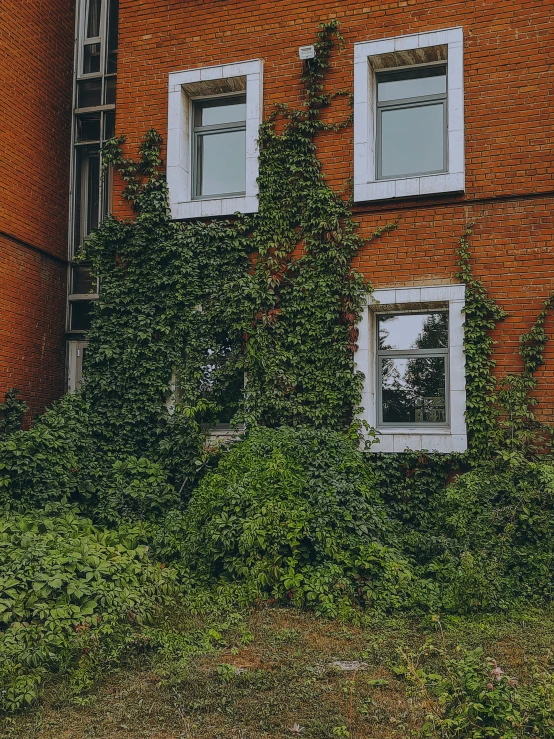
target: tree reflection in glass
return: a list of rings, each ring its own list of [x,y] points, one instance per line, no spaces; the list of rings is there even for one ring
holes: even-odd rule
[[[412,314],[386,314],[378,316],[379,338],[378,348],[381,389],[381,422],[403,424],[442,424],[447,421],[446,408],[446,375],[448,344],[448,314],[443,312]]]

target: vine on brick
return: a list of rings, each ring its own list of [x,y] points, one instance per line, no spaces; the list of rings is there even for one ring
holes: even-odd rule
[[[463,236],[459,239],[458,260],[459,271],[457,275],[466,285],[464,348],[466,360],[466,384],[467,390],[466,419],[470,441],[470,457],[475,460],[489,459],[495,454],[533,454],[549,447],[553,429],[537,421],[533,409],[539,401],[532,393],[537,387],[535,372],[544,362],[544,353],[548,338],[544,326],[546,317],[554,305],[554,294],[548,298],[530,331],[521,335],[519,341],[519,353],[523,362],[523,372],[511,373],[498,381],[493,372],[495,363],[491,356],[494,342],[489,332],[506,316],[506,312],[491,299],[481,281],[473,275],[468,241],[474,224],[469,224]]]

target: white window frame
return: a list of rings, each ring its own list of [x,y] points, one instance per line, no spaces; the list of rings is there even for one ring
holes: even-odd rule
[[[423,450],[447,453],[465,451],[467,447],[467,432],[465,418],[466,396],[465,369],[465,357],[463,347],[463,332],[465,297],[465,285],[448,285],[444,286],[392,288],[376,290],[370,295],[359,326],[358,350],[355,356],[356,368],[364,374],[361,418],[378,432],[379,443],[371,444],[371,452],[403,452],[407,450]],[[407,313],[412,311],[449,309],[449,348],[448,355],[449,375],[447,382],[449,397],[449,421],[447,425],[406,426],[378,425],[377,390],[377,325],[376,314],[384,312]]]
[[[463,192],[465,188],[463,61],[463,28],[457,27],[443,30],[402,36],[354,44],[354,201],[358,202],[454,192]],[[377,118],[376,101],[376,72],[414,66],[424,66],[443,58],[447,65],[447,172],[443,173],[378,180],[376,162],[376,122]]]
[[[262,119],[263,65],[261,59],[169,73],[167,157],[167,177],[171,214],[174,219],[182,219],[231,215],[236,212],[253,213],[258,211],[258,183],[259,165],[258,132]],[[233,91],[237,94],[246,91],[246,173],[245,194],[201,199],[193,199],[192,166],[192,99],[204,99],[221,94],[229,94]],[[225,80],[229,85],[229,90],[225,92]]]

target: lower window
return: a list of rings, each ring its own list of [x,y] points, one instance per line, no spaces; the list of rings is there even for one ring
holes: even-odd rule
[[[417,313],[389,313],[377,315],[377,373],[379,385],[379,424],[407,424],[416,426],[431,424],[446,424],[448,416],[447,382],[448,376],[448,311]]]
[[[363,419],[377,431],[379,442],[371,446],[374,452],[401,452],[407,450],[422,450],[447,452],[464,451],[467,445],[465,418],[465,383],[463,341],[463,313],[465,289],[462,284],[427,288],[401,288],[374,291],[360,328],[359,349],[356,356],[357,366],[364,373]]]

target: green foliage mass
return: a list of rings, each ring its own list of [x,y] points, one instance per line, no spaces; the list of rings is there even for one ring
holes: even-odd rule
[[[365,463],[364,456],[344,434],[326,430],[283,428],[277,429],[258,429],[251,432],[246,440],[234,446],[213,471],[207,474],[193,494],[183,517],[170,519],[162,525],[163,541],[158,543],[164,557],[183,546],[191,576],[210,584],[245,583],[253,596],[313,607],[319,613],[330,616],[351,611],[354,604],[380,610],[398,607],[405,599],[410,576],[409,567],[396,548],[396,537],[375,486],[374,476]]]
[[[88,662],[111,641],[119,650],[132,640],[134,626],[151,618],[159,606],[167,601],[174,589],[174,573],[150,561],[147,553],[148,547],[138,544],[140,531],[129,528],[123,530],[98,528],[72,510],[55,507],[40,514],[5,514],[0,520],[0,710],[15,710],[37,699],[40,684],[47,672],[73,672],[79,667],[82,673]]]
[[[552,739],[554,735],[554,676],[548,667],[535,665],[531,681],[523,687],[517,679],[505,673],[495,660],[485,659],[482,649],[451,654],[445,648],[437,650],[428,644],[419,651],[401,650],[402,664],[396,671],[407,679],[415,699],[427,716],[416,736],[437,739],[481,739],[486,736],[501,739]]]
[[[549,603],[554,593],[554,490],[552,486],[554,467],[549,459],[527,460],[520,454],[482,462],[467,470],[467,461],[460,455],[450,458],[407,453],[402,455],[378,455],[370,461],[390,517],[400,523],[401,549],[413,567],[412,607],[457,613],[467,613],[508,609],[516,603]],[[458,468],[457,472],[452,482],[452,470]]]
[[[0,675],[4,683],[0,709],[13,710],[34,699],[45,671],[70,671],[87,656],[93,672],[103,660],[115,662],[133,639],[133,623],[149,616],[170,595],[175,572],[186,595],[215,592],[289,602],[328,615],[353,615],[356,608],[462,612],[503,608],[520,600],[551,600],[554,472],[550,456],[539,456],[550,435],[535,419],[533,393],[547,338],[544,325],[551,299],[519,345],[523,371],[496,383],[490,331],[504,315],[471,270],[467,232],[459,243],[459,275],[467,287],[465,342],[470,454],[445,456],[416,453],[365,456],[355,445],[362,379],[354,365],[358,324],[369,287],[350,264],[363,242],[351,217],[350,202],[332,191],[323,177],[314,142],[321,131],[339,131],[351,121],[327,125],[320,114],[333,101],[322,85],[338,27],[334,21],[319,30],[315,59],[304,67],[305,101],[297,110],[281,105],[260,128],[259,213],[225,220],[178,223],[170,218],[159,134],[148,132],[136,161],[124,156],[121,138],[107,145],[104,160],[120,170],[135,217],[129,220],[109,217],[85,244],[83,254],[103,286],[94,309],[81,391],[56,403],[29,431],[17,431],[23,407],[12,392],[0,409],[0,609]],[[247,438],[224,453],[206,451],[204,427],[219,421],[247,424]],[[175,567],[156,567],[137,542],[150,542],[155,559]],[[95,523],[66,510],[69,503]]]
[[[0,403],[0,437],[9,435],[20,428],[23,417],[25,413],[28,409],[26,404],[17,397],[19,393],[18,389],[12,388],[6,392],[4,403]]]

